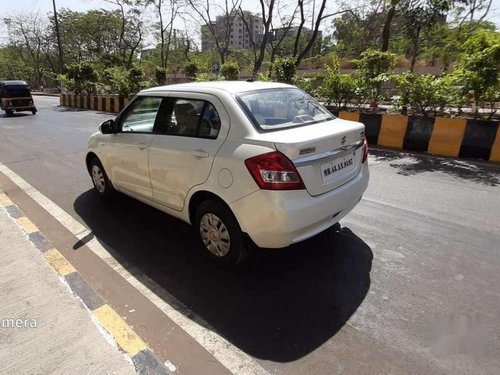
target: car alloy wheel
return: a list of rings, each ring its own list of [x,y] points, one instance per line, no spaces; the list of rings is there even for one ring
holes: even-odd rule
[[[227,255],[231,247],[231,241],[228,229],[220,218],[212,213],[206,213],[201,217],[199,229],[202,241],[209,252],[217,257],[223,257]]]
[[[92,178],[95,188],[97,189],[99,193],[104,193],[106,189],[106,183],[104,175],[101,169],[100,169],[98,165],[93,165],[92,168]]]

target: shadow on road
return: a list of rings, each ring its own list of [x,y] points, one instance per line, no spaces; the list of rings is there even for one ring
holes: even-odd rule
[[[54,106],[53,109],[54,111],[61,112],[76,112],[87,111],[87,109],[74,107],[58,106]]]
[[[440,172],[451,175],[458,178],[489,186],[496,186],[500,184],[500,175],[498,166],[492,165],[487,165],[486,162],[477,162],[469,160],[462,160],[425,155],[376,149],[370,149],[370,155],[375,156],[375,161],[390,162],[396,162],[388,164],[392,167],[398,169],[398,174],[409,176],[425,172]]]
[[[369,246],[346,227],[339,233],[326,232],[300,244],[278,250],[256,250],[245,263],[234,269],[224,269],[214,265],[203,256],[194,239],[192,227],[161,212],[118,193],[111,201],[103,202],[91,191],[87,191],[77,198],[74,204],[75,210],[104,245],[113,249],[123,266],[131,271],[138,269],[206,321],[220,334],[233,344],[254,357],[282,362],[297,360],[317,348],[336,334],[357,309],[367,294],[370,284],[370,273],[373,255]],[[82,244],[75,244],[76,252]]]
[[[26,113],[14,112],[12,115],[8,116],[4,113],[2,113],[0,114],[0,118],[17,118],[29,116],[35,116],[31,113]]]

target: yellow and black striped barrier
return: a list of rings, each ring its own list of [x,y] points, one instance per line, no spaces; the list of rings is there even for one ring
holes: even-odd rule
[[[500,162],[500,130],[499,121],[489,121],[460,118],[437,118],[414,116],[388,115],[341,111],[338,116],[342,119],[362,122],[365,126],[365,132],[369,144],[404,150],[425,152],[436,155],[467,158],[474,158]]]
[[[119,113],[129,104],[129,98],[114,96],[105,96],[83,95],[61,94],[60,97],[60,105],[62,106],[71,107],[94,110],[113,113]]]

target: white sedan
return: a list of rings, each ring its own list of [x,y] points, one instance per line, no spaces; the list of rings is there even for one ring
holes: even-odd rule
[[[309,238],[333,226],[355,207],[366,190],[369,178],[366,141],[363,124],[336,118],[304,92],[293,86],[278,83],[217,81],[213,82],[178,84],[142,90],[115,119],[106,121],[89,139],[86,163],[96,191],[103,198],[117,190],[195,226],[195,232],[208,255],[220,262],[232,265],[244,259],[250,243],[267,248],[280,248]]]

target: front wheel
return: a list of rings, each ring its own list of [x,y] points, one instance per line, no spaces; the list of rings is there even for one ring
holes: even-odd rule
[[[103,198],[107,198],[113,193],[114,189],[110,181],[107,176],[102,164],[98,158],[94,157],[89,164],[89,169],[94,187],[99,196]]]
[[[37,112],[37,110],[36,109],[32,109],[32,111],[31,111],[34,116]]]
[[[9,117],[13,115],[13,110],[9,109],[6,109],[5,112],[6,116]]]
[[[243,261],[247,254],[247,249],[245,245],[244,236],[234,215],[229,208],[220,202],[213,200],[209,200],[200,204],[196,211],[195,222],[195,228],[199,241],[209,257],[219,263],[229,266],[233,266]]]

